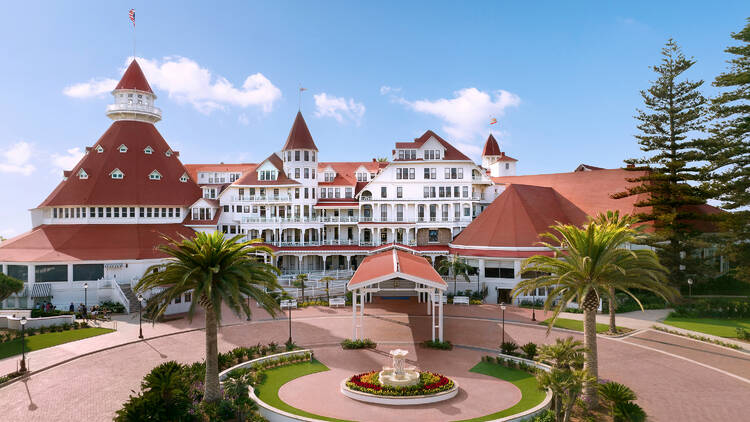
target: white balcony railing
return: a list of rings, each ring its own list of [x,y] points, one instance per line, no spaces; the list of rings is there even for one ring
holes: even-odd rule
[[[156,107],[150,105],[140,104],[112,104],[107,106],[106,110],[108,113],[123,112],[138,112],[151,114],[156,116],[161,117],[162,113],[160,109]]]
[[[245,195],[243,196],[235,196],[232,198],[234,202],[291,202],[291,196],[287,195]]]

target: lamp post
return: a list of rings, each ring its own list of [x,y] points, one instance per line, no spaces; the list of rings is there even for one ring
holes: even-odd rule
[[[87,295],[88,283],[84,283],[84,296],[85,294],[84,302],[84,314],[86,321],[88,318],[88,314],[87,299]]]
[[[536,295],[536,291],[535,289],[534,294],[532,297],[532,314],[531,321],[536,321],[535,312],[535,305]]]
[[[138,303],[139,323],[139,334],[138,338],[142,339],[144,338],[142,332],[142,302],[144,298],[143,297],[141,293],[137,297]]]
[[[288,323],[289,333],[288,344],[291,345],[292,343],[292,334],[291,315],[292,307],[290,306],[288,306]]]
[[[688,278],[687,282],[689,287],[689,297],[693,296],[692,295],[692,286],[693,282],[692,278]]]
[[[27,322],[27,320],[25,316],[21,318],[20,322],[22,335],[21,339],[22,349],[22,359],[20,363],[20,367],[19,372],[24,373],[27,371],[25,359],[25,326]]]
[[[504,337],[505,332],[504,325],[504,314],[506,309],[506,305],[503,303],[501,303],[502,317],[502,337],[501,346],[504,342],[505,344]]]
[[[250,297],[248,294],[247,299],[247,304],[249,310],[250,308]],[[251,320],[250,314],[248,314],[246,320],[249,321]]]

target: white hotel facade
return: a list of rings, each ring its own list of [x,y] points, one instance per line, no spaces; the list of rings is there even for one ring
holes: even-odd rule
[[[165,261],[155,247],[162,241],[160,236],[189,236],[196,231],[218,231],[251,239],[260,238],[275,251],[275,263],[285,274],[333,272],[345,278],[369,255],[393,248],[424,256],[434,263],[456,253],[478,270],[469,284],[458,288],[489,287],[488,301],[508,300],[507,292],[519,281],[521,260],[535,253],[547,253],[537,245],[538,234],[555,221],[581,223],[587,215],[609,208],[632,212],[633,199],[614,201],[608,196],[626,185],[623,170],[578,171],[553,175],[515,176],[517,161],[501,152],[493,136],[488,137],[480,166],[437,134],[429,130],[413,141],[396,143],[387,162],[374,161],[326,162],[318,149],[301,113],[297,113],[285,143],[261,162],[241,164],[181,164],[178,151],[173,151],[155,128],[162,112],[155,106],[156,97],[137,63],[133,61],[112,93],[116,101],[106,109],[113,124],[71,171],[66,171],[60,185],[31,213],[33,230],[0,244],[1,271],[27,283],[23,292],[6,300],[2,307],[29,307],[39,301],[50,300],[59,307],[83,301],[85,284],[89,303],[105,300],[133,303],[131,288],[149,266]],[[179,310],[187,297],[173,308]]]

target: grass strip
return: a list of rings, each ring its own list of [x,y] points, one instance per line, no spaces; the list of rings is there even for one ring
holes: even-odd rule
[[[563,318],[558,318],[555,322],[554,327],[566,329],[583,332],[583,321]],[[609,330],[609,324],[596,323],[597,333],[603,333]],[[625,332],[632,331],[631,329],[624,327],[617,326],[618,332]],[[551,318],[538,323],[540,325],[544,325],[546,326],[550,324]]]
[[[311,374],[330,370],[325,365],[315,359],[311,362],[302,362],[265,370],[266,378],[262,384],[256,386],[256,393],[259,398],[266,403],[280,410],[300,416],[336,422],[353,422],[345,420],[328,417],[315,414],[296,408],[288,404],[281,400],[278,394],[280,388],[288,382],[300,377]]]
[[[684,329],[727,338],[737,338],[737,328],[743,328],[750,331],[750,319],[730,319],[708,318],[689,318],[673,317],[669,316],[662,323]]]
[[[474,422],[489,421],[519,413],[530,409],[542,403],[546,396],[546,392],[539,389],[535,376],[524,371],[508,368],[500,365],[487,362],[480,362],[469,370],[472,372],[490,376],[509,382],[516,386],[521,392],[522,396],[520,401],[511,407],[495,413],[475,418],[462,420],[458,422]]]
[[[96,336],[113,332],[114,330],[104,328],[92,327],[90,328],[84,328],[50,333],[38,334],[25,338],[25,348],[27,352],[38,350],[66,343]],[[0,343],[0,359],[22,354],[22,348],[21,339],[16,339],[10,342]]]

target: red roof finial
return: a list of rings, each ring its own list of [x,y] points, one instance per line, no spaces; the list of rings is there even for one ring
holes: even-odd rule
[[[115,89],[115,90],[122,89],[133,89],[148,92],[154,94],[143,72],[135,59],[133,60],[125,72]]]

